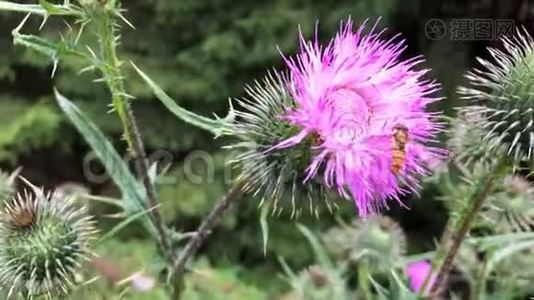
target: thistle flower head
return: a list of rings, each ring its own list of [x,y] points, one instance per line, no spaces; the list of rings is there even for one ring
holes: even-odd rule
[[[284,58],[289,69],[288,92],[296,105],[287,107],[284,116],[288,123],[297,127],[298,131],[291,137],[280,142],[274,149],[282,149],[312,143],[311,147],[315,150],[306,171],[306,182],[319,177],[327,187],[335,187],[339,194],[345,197],[352,195],[360,215],[364,217],[386,205],[386,199],[391,198],[400,201],[399,196],[410,190],[416,190],[418,186],[417,175],[426,173],[428,164],[442,158],[443,151],[427,146],[442,128],[435,120],[435,115],[426,111],[427,105],[438,100],[431,95],[439,88],[436,83],[423,79],[428,70],[418,70],[414,68],[423,61],[420,57],[404,60],[400,58],[405,46],[403,41],[398,41],[397,36],[389,40],[382,40],[383,31],[364,33],[365,24],[353,32],[353,23],[349,18],[341,27],[334,39],[326,46],[321,46],[316,38],[308,42],[301,36],[301,51],[295,58]],[[406,188],[399,186],[400,180]]]
[[[43,296],[50,298],[55,295],[66,294],[74,282],[82,263],[90,254],[89,246],[95,230],[92,218],[86,214],[85,209],[74,207],[70,198],[64,196],[59,193],[46,194],[39,190],[35,190],[33,194],[28,192],[18,195],[11,201],[7,203],[0,215],[0,283],[2,288],[10,294],[19,293],[28,298]]]
[[[482,68],[473,70],[467,76],[471,86],[458,89],[465,99],[470,101],[469,105],[461,109],[464,114],[482,116],[478,126],[487,131],[484,142],[496,141],[507,148],[505,154],[511,155],[516,163],[528,161],[532,164],[532,154],[534,147],[534,87],[532,83],[534,76],[532,69],[534,65],[533,40],[526,31],[522,32],[518,30],[515,37],[511,39],[504,37],[503,42],[504,49],[488,48],[492,61],[478,58]]]

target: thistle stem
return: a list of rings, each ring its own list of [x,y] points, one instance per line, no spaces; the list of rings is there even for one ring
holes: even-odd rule
[[[418,297],[422,297],[427,290],[431,279],[433,274],[436,267],[436,263],[442,259],[445,250],[449,247],[452,237],[454,229],[454,225],[453,218],[449,218],[444,228],[435,257],[431,270],[428,272],[418,293]]]
[[[507,163],[507,159],[503,159],[498,163],[496,164],[495,169],[490,171],[486,176],[483,183],[479,187],[472,198],[471,205],[467,212],[462,218],[460,222],[459,227],[455,234],[451,236],[451,243],[442,243],[442,245],[446,245],[450,244],[450,247],[446,253],[446,255],[437,274],[434,286],[431,287],[431,298],[435,298],[442,287],[445,283],[445,280],[452,266],[454,259],[471,228],[478,213],[479,212],[492,189],[495,181],[499,177]]]
[[[243,193],[242,188],[242,183],[237,182],[230,190],[223,199],[219,201],[206,218],[202,222],[181,252],[173,267],[173,272],[171,275],[172,282],[178,282],[180,286],[182,285],[183,277],[188,260],[193,256],[194,256],[206,238],[211,232],[213,228],[217,225],[226,211],[236,202],[240,199]],[[181,291],[179,287],[175,292],[175,299],[179,299],[179,295]]]
[[[488,263],[489,262],[485,259],[482,264],[481,268],[480,268],[478,277],[475,284],[474,291],[472,292],[471,299],[474,300],[482,300],[483,298],[482,294],[483,295],[485,291],[486,280],[486,276],[485,275]]]
[[[140,178],[147,194],[149,205],[151,209],[150,214],[155,224],[157,238],[166,257],[172,264],[174,261],[174,255],[167,236],[156,193],[155,188],[149,176],[149,169],[144,144],[131,106],[127,95],[125,91],[124,83],[120,68],[121,64],[116,52],[117,40],[115,33],[114,15],[112,10],[102,7],[98,19],[98,31],[101,47],[103,62],[100,68],[112,97],[112,105],[120,120],[124,131],[124,137],[127,143],[129,152],[135,162],[135,167],[138,178]]]
[[[369,277],[368,269],[366,263],[362,261],[358,266],[358,285],[365,299],[370,300],[373,298],[372,295],[369,284]]]

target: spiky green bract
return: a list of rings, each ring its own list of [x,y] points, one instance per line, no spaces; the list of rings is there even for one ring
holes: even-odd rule
[[[348,262],[363,262],[372,271],[383,271],[393,269],[403,256],[406,250],[406,238],[402,229],[395,221],[388,217],[382,216],[375,216],[363,221],[356,221],[350,226],[335,227],[326,232],[323,238],[328,250],[340,260]]]
[[[85,208],[73,206],[72,199],[57,192],[48,194],[35,190],[33,194],[26,192],[17,196],[11,201],[7,203],[0,215],[0,287],[11,295],[19,294],[25,298],[29,299],[39,296],[49,299],[54,299],[69,292],[70,288],[76,283],[81,266],[91,255],[90,245],[95,232],[94,221],[87,213]]]
[[[280,212],[286,208],[291,208],[291,216],[299,216],[303,209],[309,209],[310,213],[318,215],[320,205],[324,204],[330,211],[336,206],[333,194],[319,180],[310,179],[304,183],[307,174],[306,169],[310,164],[315,151],[313,146],[317,142],[310,138],[306,141],[292,147],[281,149],[272,149],[275,145],[286,139],[295,135],[299,130],[296,126],[292,125],[284,119],[287,110],[295,106],[285,87],[284,80],[280,74],[274,72],[269,74],[260,82],[256,81],[254,85],[246,88],[247,97],[237,100],[241,108],[236,111],[236,120],[230,131],[239,141],[228,148],[236,150],[236,155],[232,162],[240,171],[239,179],[246,182],[244,190],[262,198],[261,203],[265,201],[271,201],[273,210]]]
[[[483,67],[472,71],[466,77],[470,83],[470,87],[461,87],[459,91],[470,103],[461,110],[468,116],[473,114],[482,116],[478,126],[488,131],[484,141],[490,142],[491,137],[494,133],[499,143],[505,145],[507,149],[506,154],[511,155],[516,163],[528,161],[531,167],[533,162],[532,155],[534,147],[534,64],[533,41],[526,31],[518,31],[513,39],[503,38],[504,49],[489,48],[489,52],[492,57],[492,61],[477,58]]]

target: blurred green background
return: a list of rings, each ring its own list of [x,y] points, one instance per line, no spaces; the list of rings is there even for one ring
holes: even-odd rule
[[[534,14],[532,1],[511,0],[445,1],[403,0],[274,0],[270,1],[190,0],[123,0],[127,18],[136,26],[135,30],[124,25],[120,54],[124,61],[133,61],[149,74],[182,106],[205,115],[224,115],[228,108],[228,98],[240,97],[246,84],[260,78],[271,68],[283,68],[279,52],[293,54],[298,48],[298,25],[308,37],[319,20],[319,36],[326,41],[336,30],[341,20],[351,16],[357,24],[369,18],[372,23],[381,16],[380,27],[389,27],[388,36],[402,32],[407,44],[406,57],[423,54],[431,73],[442,85],[441,95],[448,98],[436,108],[453,115],[453,107],[461,104],[454,92],[465,71],[474,65],[476,55],[486,56],[485,46],[497,44],[497,40],[453,40],[449,25],[453,19],[473,19],[477,18],[513,20],[516,27],[522,25],[530,29]],[[114,196],[118,193],[109,180],[89,176],[100,171],[83,139],[61,114],[51,96],[53,85],[74,100],[110,136],[121,153],[125,153],[120,126],[115,115],[107,113],[109,97],[103,84],[92,82],[96,74],[76,74],[81,67],[75,60],[62,62],[54,79],[50,76],[52,67],[48,59],[21,47],[12,45],[11,31],[24,16],[0,13],[0,161],[3,169],[9,171],[21,165],[23,175],[37,184],[50,188],[75,184],[89,189],[94,194]],[[276,256],[283,256],[291,267],[298,269],[309,264],[313,256],[305,240],[295,227],[296,222],[284,214],[269,218],[270,235],[267,253],[263,254],[257,199],[247,198],[228,214],[202,249],[197,271],[188,278],[195,288],[187,299],[252,299],[283,296],[290,286],[278,275],[282,271]],[[178,230],[193,230],[227,188],[225,179],[227,153],[221,147],[225,140],[213,140],[211,135],[180,122],[156,100],[130,67],[126,64],[127,90],[137,98],[133,104],[150,155],[168,168],[166,177],[158,186],[166,221]],[[399,221],[409,236],[411,253],[427,250],[432,246],[432,238],[439,236],[446,216],[439,202],[433,200],[434,191],[426,189],[420,197],[406,200],[411,209],[408,218],[407,211],[393,207],[386,213]],[[133,225],[96,251],[124,274],[142,270],[150,274],[157,264],[157,258],[152,258],[152,245],[140,228]],[[357,217],[352,204],[346,202],[334,216],[324,213],[320,219],[305,216],[298,221],[315,230],[326,229],[339,218],[347,222]],[[104,279],[87,291],[93,299],[113,299],[120,288],[110,289]],[[444,36],[434,36],[429,30],[428,21],[437,18],[446,25]],[[44,35],[57,39],[57,31],[66,28],[62,22],[49,22],[43,30]],[[166,299],[161,288],[147,294],[139,295],[139,299]],[[37,32],[41,20],[34,18],[23,30]],[[91,208],[98,217],[111,212],[106,207],[95,205]],[[103,231],[117,221],[100,217],[100,224]],[[206,168],[201,162],[207,155],[215,169]],[[190,170],[201,179],[198,183],[186,174]],[[224,296],[208,295],[218,289]]]

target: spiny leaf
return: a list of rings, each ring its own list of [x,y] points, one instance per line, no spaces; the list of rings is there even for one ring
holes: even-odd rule
[[[70,101],[55,90],[55,95],[59,105],[69,119],[83,136],[95,153],[100,159],[113,180],[121,190],[124,203],[125,210],[128,215],[133,216],[145,210],[148,206],[147,201],[146,192],[141,184],[136,180],[112,145],[103,134],[89,118],[84,114]],[[144,213],[142,219],[147,228],[153,233],[155,228],[152,220]]]
[[[48,2],[49,1],[41,0],[38,2],[41,4],[26,4],[16,3],[5,1],[0,1],[0,11],[8,11],[24,13],[28,13],[45,17],[45,18],[50,15],[78,16],[80,16],[84,13],[76,7],[71,5],[55,5]]]
[[[181,120],[187,123],[210,132],[217,136],[225,134],[228,125],[224,119],[212,119],[198,115],[181,107],[169,96],[149,77],[132,62],[132,65],[145,82],[152,90],[156,97],[163,103],[165,107]],[[229,115],[233,115],[231,111]]]
[[[155,207],[137,213],[130,216],[116,225],[109,231],[104,235],[97,241],[97,244],[100,244],[104,242],[115,235],[121,230],[130,224],[139,219],[143,217],[148,215]]]
[[[534,247],[534,239],[530,239],[532,240],[528,240],[512,244],[505,247],[499,249],[492,253],[487,262],[487,265],[484,276],[487,277],[492,271],[499,262],[517,252],[525,250]]]

